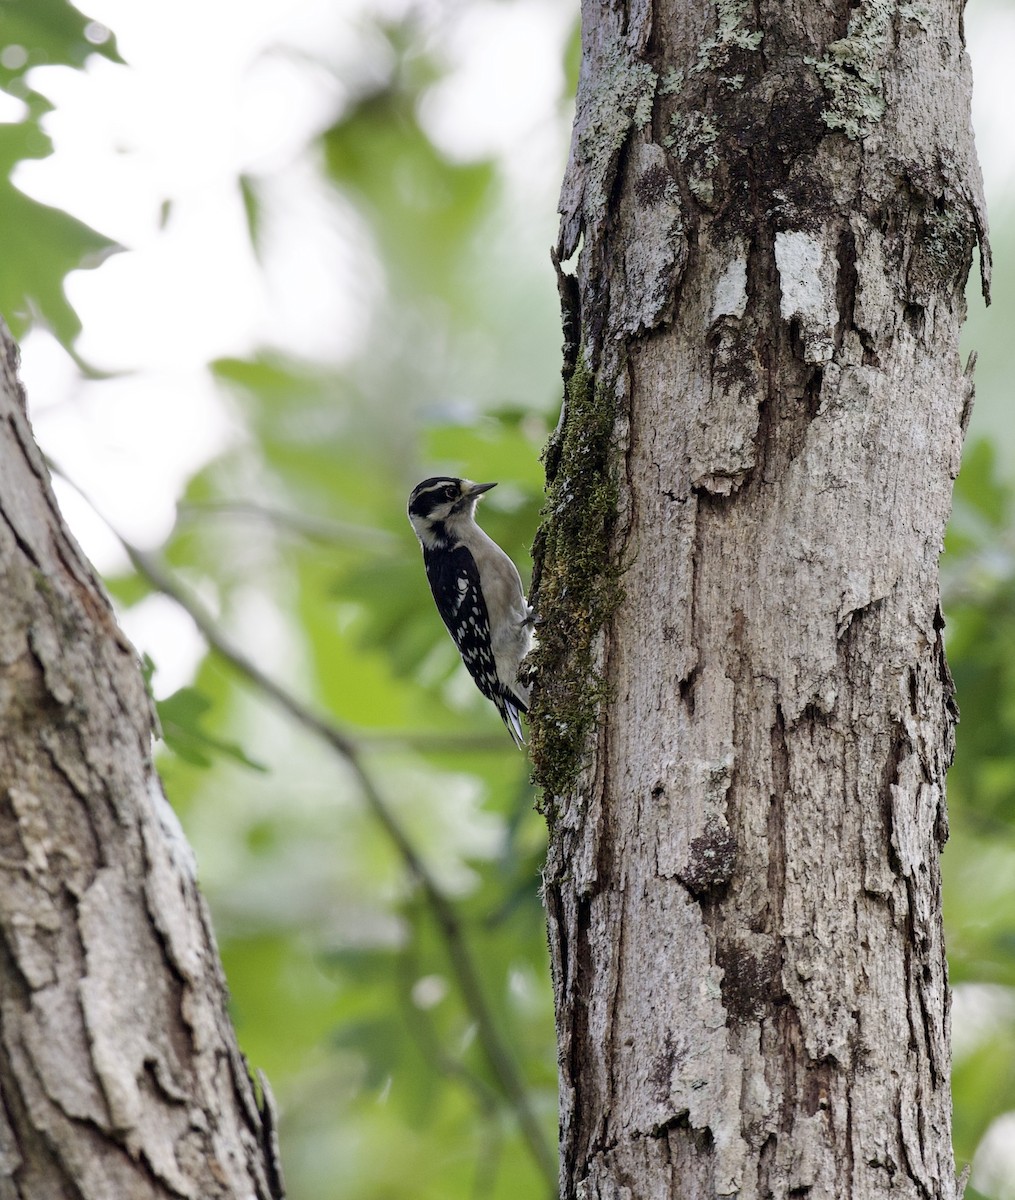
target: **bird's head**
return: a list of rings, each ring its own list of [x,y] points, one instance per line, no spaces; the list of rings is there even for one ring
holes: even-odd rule
[[[418,484],[410,495],[407,508],[409,519],[419,539],[424,546],[431,547],[455,541],[457,533],[473,519],[475,506],[481,495],[494,487],[495,483],[478,483],[465,479],[450,477],[431,477]]]

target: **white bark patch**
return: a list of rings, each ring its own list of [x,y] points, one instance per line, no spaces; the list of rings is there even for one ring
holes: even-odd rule
[[[746,258],[738,257],[729,262],[717,282],[710,320],[711,324],[723,316],[742,318],[745,312],[748,298],[747,287],[747,265]]]
[[[798,319],[801,324],[804,343],[804,361],[820,365],[831,360],[834,348],[833,332],[838,319],[835,293],[838,264],[834,255],[828,252],[823,237],[801,231],[779,232],[775,238],[775,255],[781,290],[780,310],[783,320]]]

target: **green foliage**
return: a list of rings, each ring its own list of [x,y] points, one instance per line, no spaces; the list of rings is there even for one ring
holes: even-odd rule
[[[415,99],[397,79],[389,87],[367,96],[325,134],[323,144],[331,177],[356,201],[369,220],[386,263],[410,287],[452,304],[461,303],[459,287],[463,260],[477,249],[472,241],[489,210],[496,177],[491,163],[455,164],[439,153],[420,127],[415,114]]]
[[[18,236],[6,241],[0,264],[0,307],[16,336],[24,331],[31,319],[48,326],[68,349],[80,330],[80,323],[63,292],[63,279],[73,269],[96,266],[116,248],[115,244],[71,216],[27,197],[9,181],[11,169],[23,159],[43,157],[51,151],[47,140],[33,121],[0,126],[0,227],[18,231]]]
[[[80,10],[63,0],[4,0],[1,9],[4,47],[21,47],[23,55],[6,56],[0,63],[0,88],[15,95],[24,86],[24,74],[34,66],[59,64],[79,68],[83,67],[91,54],[99,54],[115,62],[121,62],[113,33],[89,20]]]
[[[969,1161],[992,1120],[1015,1105],[1015,1075],[1011,1069],[1015,1048],[1015,538],[1015,490],[999,476],[995,451],[988,441],[970,443],[956,487],[956,503],[943,561],[943,590],[948,654],[961,711],[955,761],[949,776],[950,840],[944,856],[946,925],[952,985],[967,989],[979,1006],[957,1003],[953,1021],[956,1037],[954,1072],[954,1139],[958,1161]]]
[[[24,117],[16,123],[0,124],[0,227],[8,232],[0,262],[0,310],[17,337],[33,322],[45,324],[69,350],[81,326],[64,293],[63,282],[70,270],[97,266],[118,247],[109,240],[68,214],[29,198],[11,182],[11,174],[21,161],[46,157],[53,147],[41,124],[52,105],[26,81],[26,73],[34,67],[57,64],[81,68],[92,53],[120,62],[113,37],[64,0],[5,0],[0,6],[0,27],[3,33],[4,56],[0,60],[0,89],[24,103]]]
[[[263,766],[246,755],[239,745],[210,734],[205,727],[204,720],[212,706],[211,701],[195,687],[182,687],[165,699],[155,703],[163,742],[184,761],[199,767],[209,767],[216,755],[224,755],[256,770],[266,770]]]

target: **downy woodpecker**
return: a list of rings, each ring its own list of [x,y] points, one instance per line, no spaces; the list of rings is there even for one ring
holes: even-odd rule
[[[421,544],[427,577],[439,612],[479,690],[494,703],[517,746],[524,743],[518,712],[527,712],[529,688],[518,680],[519,667],[532,646],[533,614],[525,598],[517,569],[502,549],[487,536],[474,520],[477,500],[497,484],[447,477],[431,477],[418,484],[409,496],[408,517]]]

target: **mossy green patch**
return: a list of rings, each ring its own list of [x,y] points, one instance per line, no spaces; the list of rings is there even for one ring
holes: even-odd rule
[[[605,694],[605,683],[595,665],[595,643],[622,595],[611,541],[616,521],[618,488],[613,437],[616,409],[613,379],[596,378],[581,356],[565,386],[565,419],[547,449],[548,497],[534,551],[538,581],[539,647],[535,659],[536,687],[533,701],[531,748],[535,782],[541,786],[550,816],[556,799],[569,793],[588,755],[590,738]]]

